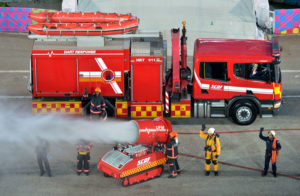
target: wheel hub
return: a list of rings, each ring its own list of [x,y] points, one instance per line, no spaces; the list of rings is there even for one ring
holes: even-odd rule
[[[248,107],[247,106],[243,106],[237,109],[239,110],[236,111],[236,115],[237,119],[241,122],[249,121],[251,119],[252,115],[252,110]]]

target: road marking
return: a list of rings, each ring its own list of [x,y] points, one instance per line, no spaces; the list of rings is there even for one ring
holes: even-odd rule
[[[226,162],[220,161],[217,162],[220,164],[221,164],[229,166],[236,167],[244,169],[256,171],[261,172],[264,170],[260,169],[254,168],[242,165],[239,165]],[[185,156],[198,159],[205,160],[205,157],[202,157],[195,155],[184,153],[180,153],[179,151],[179,155]],[[286,177],[297,180],[300,180],[300,177],[289,175],[281,173],[277,173],[277,175]],[[267,172],[271,174],[271,171]]]
[[[0,99],[30,99],[33,97],[31,96],[0,96]]]
[[[281,96],[284,98],[300,98],[300,95],[287,95],[285,96]]]
[[[0,70],[0,73],[29,73],[29,70]]]
[[[281,70],[282,73],[300,73],[300,70]]]

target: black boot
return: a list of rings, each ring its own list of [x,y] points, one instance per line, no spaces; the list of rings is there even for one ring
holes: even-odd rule
[[[178,176],[174,175],[170,175],[170,176],[167,177],[169,178],[176,178]]]
[[[273,176],[276,178],[277,177],[277,173],[275,172],[273,172]]]
[[[206,171],[205,174],[205,176],[209,176],[210,175],[210,171]]]
[[[218,171],[216,171],[214,172],[215,176],[218,176],[218,174],[219,176]]]
[[[263,171],[262,174],[262,176],[266,176],[267,175],[267,171]]]
[[[46,171],[41,171],[40,174],[40,176],[43,176],[45,172]]]

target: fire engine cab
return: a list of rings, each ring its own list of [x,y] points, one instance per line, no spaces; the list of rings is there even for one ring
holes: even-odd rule
[[[81,100],[86,88],[89,94],[93,94],[96,87],[101,88],[101,95],[106,99],[108,114],[119,118],[152,118],[159,117],[192,118],[231,117],[236,124],[245,125],[250,124],[258,117],[269,117],[277,114],[281,104],[281,74],[279,66],[280,60],[279,46],[276,38],[271,41],[228,39],[196,39],[194,46],[194,65],[187,65],[186,29],[184,25],[180,39],[180,29],[172,29],[172,62],[167,67],[166,43],[163,39],[161,33],[151,34],[130,34],[112,37],[75,37],[36,38],[32,51],[30,68],[31,72],[29,89],[32,93],[32,108],[34,113],[48,113],[57,112],[75,115],[81,115],[86,113],[88,104]]]

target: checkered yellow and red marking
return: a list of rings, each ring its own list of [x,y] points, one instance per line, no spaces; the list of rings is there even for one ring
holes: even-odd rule
[[[115,105],[116,111],[116,117],[122,118],[123,117],[128,117],[128,103],[125,101],[116,101]]]
[[[32,104],[32,112],[36,114],[41,114],[60,113],[74,115],[82,115],[82,106],[81,102],[76,102],[72,101],[72,102],[67,101],[63,102],[51,102],[37,101],[33,101]]]
[[[191,108],[190,103],[186,104],[188,103],[177,103],[179,104],[175,103],[177,104],[172,104],[171,107],[171,117],[191,117]]]
[[[157,166],[162,165],[166,163],[166,158],[161,158],[163,159],[160,159],[156,161],[140,166],[129,170],[127,170],[121,173],[121,178],[122,178],[138,173],[143,171],[146,170],[150,169]]]
[[[150,118],[161,117],[163,114],[162,109],[162,105],[131,105],[131,117],[134,118]]]

